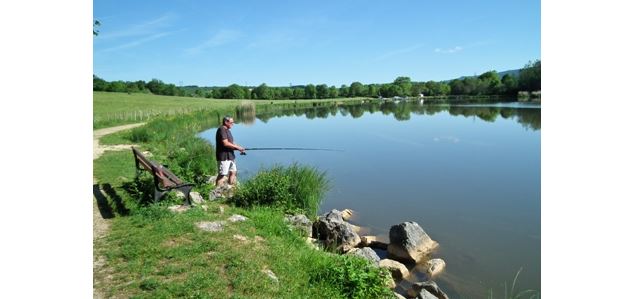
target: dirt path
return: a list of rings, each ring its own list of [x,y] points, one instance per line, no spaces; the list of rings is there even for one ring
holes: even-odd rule
[[[93,248],[95,248],[95,241],[105,236],[108,231],[110,223],[110,219],[105,219],[101,213],[97,204],[97,196],[105,198],[104,192],[100,189],[96,179],[93,176]],[[93,160],[98,158],[107,150],[129,150],[131,145],[105,145],[103,146],[99,144],[99,139],[106,135],[144,125],[146,123],[138,123],[136,124],[132,124],[120,126],[101,129],[93,131]],[[93,250],[93,294],[94,298],[103,298],[107,297],[97,288],[99,282],[95,280],[96,274],[101,272],[108,271],[106,266],[104,257],[97,255]]]

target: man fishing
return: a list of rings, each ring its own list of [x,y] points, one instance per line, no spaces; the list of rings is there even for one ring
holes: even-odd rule
[[[225,116],[222,121],[222,125],[216,130],[216,159],[218,163],[218,175],[216,179],[216,186],[221,187],[227,183],[231,186],[234,186],[236,182],[237,172],[237,168],[235,160],[234,150],[239,150],[243,155],[245,150],[246,149],[235,143],[230,130],[235,122],[231,116]]]

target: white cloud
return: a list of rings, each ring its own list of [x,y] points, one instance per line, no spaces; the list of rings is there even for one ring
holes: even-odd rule
[[[446,141],[444,142],[456,143],[460,142],[459,138],[452,136],[441,136],[439,137],[435,137],[434,136],[433,141],[437,142]]]
[[[251,49],[272,49],[276,50],[291,47],[304,45],[306,42],[306,38],[298,38],[297,35],[292,32],[288,31],[277,31],[268,33],[260,36],[248,45],[247,47]]]
[[[446,49],[436,48],[434,51],[437,53],[450,54],[453,54],[462,51],[464,48],[460,46],[456,46],[453,48]]]
[[[138,46],[145,43],[174,33],[175,31],[171,32],[168,32],[158,33],[144,38],[127,43],[113,47],[108,48],[100,51],[101,52],[110,52],[133,47]]]
[[[189,54],[196,54],[201,52],[204,50],[220,46],[226,44],[230,43],[240,38],[241,32],[233,30],[221,30],[214,35],[214,36],[202,43],[196,46],[189,48],[185,49],[185,52]]]
[[[417,44],[412,46],[392,51],[385,53],[375,58],[375,60],[379,61],[380,60],[384,60],[391,57],[411,52],[423,47],[423,44]]]
[[[98,38],[97,41],[102,40],[106,40],[122,38],[129,37],[149,35],[156,34],[160,31],[164,31],[164,29],[168,27],[173,23],[171,22],[177,18],[176,14],[168,13],[157,18],[138,24],[132,26],[118,31],[111,32],[107,32],[105,28],[107,24],[102,23],[100,30],[99,40]]]

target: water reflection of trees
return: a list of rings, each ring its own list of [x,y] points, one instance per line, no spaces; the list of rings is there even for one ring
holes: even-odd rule
[[[341,103],[337,104],[331,103],[319,105],[293,105],[275,108],[269,107],[256,113],[256,118],[266,123],[270,119],[275,117],[296,116],[304,116],[309,119],[320,118],[325,119],[331,116],[342,115],[340,116],[357,118],[362,117],[366,112],[373,113],[380,112],[385,115],[392,115],[397,121],[405,121],[410,119],[411,114],[422,115],[432,115],[446,111],[453,116],[476,117],[487,122],[494,122],[499,116],[505,119],[514,119],[526,128],[534,130],[540,130],[541,126],[541,116],[540,109],[530,108],[493,107],[471,106],[458,106],[427,104],[423,104],[418,101],[402,101],[398,102],[371,100],[353,104],[347,103]]]

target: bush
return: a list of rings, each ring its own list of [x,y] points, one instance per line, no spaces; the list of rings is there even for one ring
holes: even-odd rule
[[[372,265],[370,261],[354,256],[349,256],[343,255],[317,261],[318,265],[314,267],[310,274],[310,283],[314,284],[331,286],[337,289],[347,298],[394,298],[392,292],[387,286],[388,280],[392,278],[386,269],[376,267]]]
[[[246,206],[262,205],[278,207],[288,211],[301,210],[309,215],[316,215],[319,206],[328,188],[328,184],[325,173],[309,166],[302,166],[295,163],[288,167],[285,167],[277,165],[267,170],[262,170],[252,178],[239,187],[232,199],[237,205]]]

